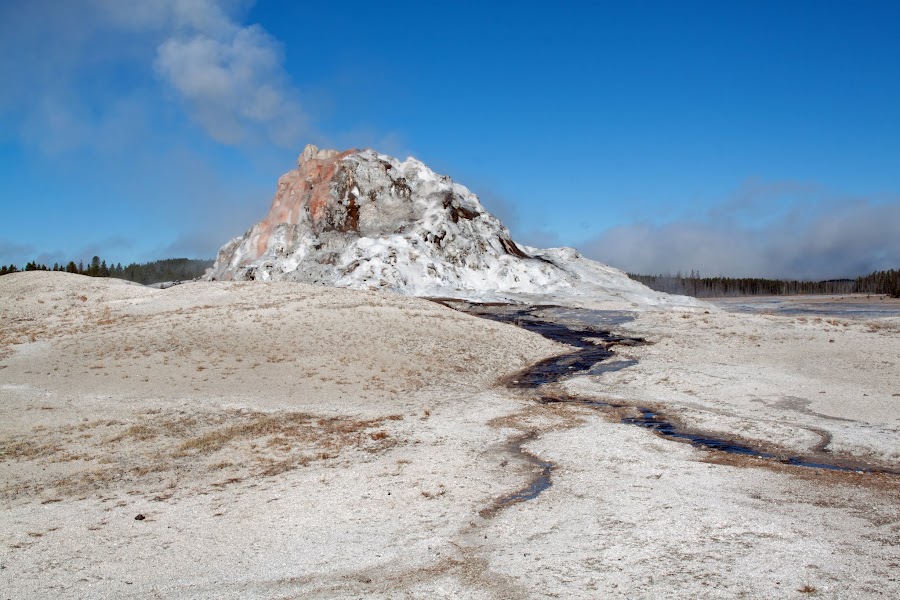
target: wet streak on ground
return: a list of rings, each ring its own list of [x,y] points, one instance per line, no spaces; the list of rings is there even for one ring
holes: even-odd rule
[[[575,352],[541,361],[519,373],[506,384],[513,389],[536,389],[543,385],[557,382],[573,375],[600,374],[625,368],[638,363],[633,360],[608,361],[615,356],[610,348],[617,345],[637,345],[646,343],[644,339],[614,335],[608,329],[634,319],[630,313],[622,312],[583,310],[544,305],[528,306],[501,304],[479,304],[462,301],[441,299],[440,303],[471,315],[516,325],[552,340],[575,347]],[[627,410],[638,415],[621,418],[623,423],[647,428],[664,438],[688,443],[707,450],[774,461],[795,466],[846,472],[870,472],[900,475],[897,471],[873,468],[848,459],[840,460],[821,453],[811,456],[791,456],[758,448],[704,432],[688,431],[680,428],[649,407],[608,403],[593,398],[571,397],[560,398],[544,396],[537,402],[578,404],[602,410]],[[499,500],[495,506],[499,507],[534,498],[552,485],[551,473],[555,465],[531,455],[521,447],[535,436],[530,435],[513,441],[514,450],[524,455],[540,471],[526,487]]]
[[[641,416],[624,418],[622,422],[650,429],[663,437],[675,440],[688,442],[697,447],[739,455],[771,460],[790,465],[810,468],[859,473],[861,472],[900,475],[900,472],[886,469],[877,469],[847,460],[836,460],[818,459],[811,457],[787,456],[701,433],[686,432],[681,430],[647,407],[635,407]]]
[[[507,445],[509,452],[520,456],[533,467],[535,474],[524,487],[506,496],[499,498],[490,506],[480,511],[480,516],[488,518],[496,514],[498,510],[515,503],[533,499],[552,485],[551,473],[555,466],[552,462],[544,460],[522,448],[528,442],[534,440],[537,436],[537,432],[532,431],[527,434],[510,440]]]
[[[609,348],[614,345],[635,345],[644,343],[642,339],[623,337],[611,334],[609,329],[633,319],[629,313],[606,311],[583,311],[548,305],[527,306],[492,303],[479,304],[456,300],[434,299],[439,303],[468,314],[518,326],[552,340],[577,348],[574,352],[541,361],[520,372],[513,378],[506,381],[507,386],[514,389],[536,389],[543,385],[555,383],[574,374],[599,374],[631,366],[637,362],[628,360],[603,363],[615,355]],[[552,472],[556,465],[526,451],[523,446],[536,437],[531,434],[511,440],[509,451],[519,455],[532,465],[536,473],[525,487],[499,499],[489,508],[482,511],[482,516],[491,516],[504,507],[522,501],[533,499],[552,485]]]
[[[520,389],[535,389],[541,385],[557,382],[574,374],[597,374],[620,369],[634,365],[637,361],[620,361],[606,364],[601,367],[600,363],[615,355],[609,348],[616,345],[631,346],[645,343],[643,339],[619,336],[610,333],[609,328],[634,319],[626,312],[600,311],[580,311],[553,306],[525,306],[444,301],[445,305],[472,315],[514,325],[541,335],[545,338],[577,348],[574,352],[540,361],[519,374],[517,378],[507,383],[509,387]]]

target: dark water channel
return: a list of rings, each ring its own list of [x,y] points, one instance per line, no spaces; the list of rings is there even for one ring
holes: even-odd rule
[[[558,382],[574,375],[598,375],[638,364],[636,360],[614,360],[613,346],[633,346],[647,343],[643,339],[612,334],[609,330],[635,318],[631,314],[624,312],[584,310],[542,305],[530,306],[499,304],[479,304],[461,301],[439,300],[442,304],[472,315],[518,326],[558,342],[574,347],[574,352],[541,361],[522,371],[506,383],[509,388],[538,390],[541,386]],[[707,433],[683,430],[649,407],[609,403],[592,398],[543,396],[537,401],[543,403],[575,403],[602,410],[627,410],[638,415],[622,418],[622,423],[646,428],[667,439],[684,442],[710,451],[769,460],[796,466],[834,471],[880,473],[900,475],[898,471],[874,468],[847,460],[836,460],[822,453],[812,456],[792,456],[766,451]],[[498,507],[533,498],[552,485],[551,472],[555,466],[526,452],[521,447],[534,436],[528,436],[515,440],[513,449],[523,454],[539,471],[526,487],[499,500]]]
[[[693,433],[682,431],[648,408],[636,407],[641,416],[624,418],[622,422],[650,429],[665,438],[688,442],[697,447],[732,454],[771,460],[795,466],[836,471],[863,473],[885,473],[900,476],[900,472],[883,469],[877,469],[867,466],[853,464],[849,461],[833,462],[806,457],[781,455],[700,433]]]

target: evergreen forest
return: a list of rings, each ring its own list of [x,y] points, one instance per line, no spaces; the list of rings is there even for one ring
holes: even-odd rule
[[[127,280],[146,285],[162,282],[191,280],[202,276],[213,263],[212,259],[196,259],[180,258],[166,259],[142,263],[132,263],[123,267],[121,263],[109,264],[98,256],[94,256],[86,266],[81,260],[77,265],[73,260],[65,265],[54,263],[52,267],[33,261],[28,263],[21,269],[14,265],[0,266],[0,276],[21,271],[59,271],[95,277],[109,277]]]
[[[854,279],[843,279],[816,281],[785,280],[757,278],[701,277],[696,271],[687,276],[680,275],[643,275],[628,273],[629,277],[657,291],[703,298],[764,295],[849,294],[855,293],[866,294],[885,294],[895,297],[900,297],[900,270],[877,271]]]

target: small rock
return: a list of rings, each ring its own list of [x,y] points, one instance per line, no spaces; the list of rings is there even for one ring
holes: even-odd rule
[[[141,521],[146,519],[145,515],[141,514],[137,514],[134,519],[138,521]]]

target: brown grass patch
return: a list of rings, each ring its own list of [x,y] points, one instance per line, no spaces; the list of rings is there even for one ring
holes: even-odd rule
[[[874,322],[867,322],[867,332],[872,333],[900,333],[900,325],[892,323],[874,321]]]
[[[338,417],[323,417],[307,413],[266,413],[246,411],[228,411],[171,418],[159,413],[142,415],[139,423],[124,423],[120,421],[97,421],[33,432],[6,443],[0,450],[0,461],[30,462],[25,479],[0,488],[0,498],[28,498],[52,490],[53,497],[81,495],[123,488],[137,491],[154,499],[165,499],[184,489],[202,490],[260,477],[273,477],[318,461],[334,460],[346,452],[359,451],[374,453],[383,451],[399,443],[383,427],[404,417],[397,415],[367,420]],[[85,438],[84,430],[93,430],[94,435]]]

